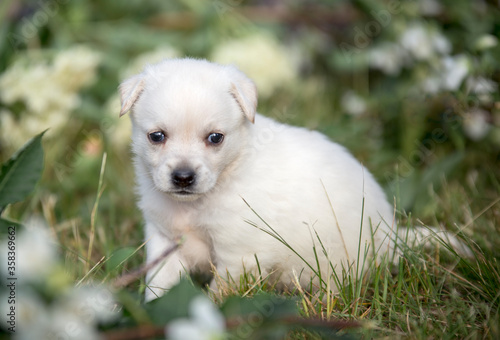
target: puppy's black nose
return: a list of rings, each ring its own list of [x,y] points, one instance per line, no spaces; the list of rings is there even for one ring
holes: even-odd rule
[[[194,171],[190,169],[178,169],[173,171],[172,176],[172,182],[178,187],[185,188],[191,185],[195,182],[195,179],[196,175]]]

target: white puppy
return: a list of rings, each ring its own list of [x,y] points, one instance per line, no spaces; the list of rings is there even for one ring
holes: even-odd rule
[[[199,270],[209,271],[212,262],[222,277],[229,275],[236,281],[244,270],[256,273],[258,259],[262,275],[272,274],[282,284],[291,286],[297,276],[303,285],[317,279],[318,269],[324,278],[335,269],[340,276],[343,268],[356,267],[359,244],[360,257],[364,259],[365,253],[382,255],[392,248],[390,234],[393,227],[393,211],[382,190],[368,171],[343,147],[330,141],[320,133],[278,123],[256,113],[257,95],[254,83],[234,67],[217,65],[203,60],[187,59],[172,59],[148,67],[142,73],[123,82],[120,87],[122,105],[121,116],[132,109],[133,147],[140,205],[146,222],[147,258],[151,262],[180,237],[186,239],[180,249],[148,273],[146,299],[150,300],[175,284],[183,273]],[[261,229],[282,238],[281,242]]]

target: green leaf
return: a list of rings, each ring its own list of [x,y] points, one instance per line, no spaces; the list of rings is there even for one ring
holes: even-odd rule
[[[289,299],[273,294],[261,292],[250,298],[246,298],[237,296],[232,296],[227,299],[221,308],[222,312],[228,317],[241,316],[253,316],[256,312],[261,317],[263,321],[280,320],[289,317],[299,316],[299,312],[297,306],[297,301],[293,299]]]
[[[421,177],[419,189],[416,196],[414,205],[416,210],[420,211],[429,204],[429,198],[428,189],[431,184],[434,190],[438,190],[442,183],[442,179],[448,177],[453,171],[459,167],[465,156],[463,152],[459,151],[451,154],[435,162],[424,171]]]
[[[441,182],[442,177],[449,175],[453,171],[458,168],[459,164],[463,161],[465,154],[459,151],[460,152],[455,152],[447,156],[432,164],[423,174],[422,178],[422,182],[426,185],[432,184],[434,186],[438,186]]]
[[[284,339],[288,333],[296,327],[296,325],[288,323],[287,319],[300,316],[296,299],[288,299],[274,294],[266,293],[260,293],[250,298],[246,298],[238,296],[231,296],[226,300],[221,308],[222,313],[227,317],[229,322],[234,321],[239,324],[234,331],[238,335],[248,339],[267,339],[271,340]]]
[[[184,318],[189,316],[189,305],[192,299],[197,296],[203,294],[201,290],[194,287],[192,282],[184,278],[178,284],[170,289],[166,294],[159,298],[150,302],[146,305],[146,309],[152,321],[155,325],[164,325],[170,321],[177,318]]]
[[[400,199],[399,206],[405,210],[416,209],[422,209],[425,205],[429,203],[429,198],[428,189],[431,184],[436,190],[441,182],[442,177],[448,176],[451,172],[457,168],[464,158],[464,152],[456,152],[439,160],[432,164],[424,171],[414,168],[409,165],[409,176],[396,179],[391,185],[392,189],[399,186]]]
[[[132,247],[125,247],[114,251],[106,263],[106,270],[108,273],[116,269],[125,261],[130,257],[136,252],[136,248]]]
[[[25,199],[28,194],[32,192],[42,173],[44,156],[41,141],[44,131],[33,138],[24,146],[1,167],[0,174],[0,212],[7,205]]]

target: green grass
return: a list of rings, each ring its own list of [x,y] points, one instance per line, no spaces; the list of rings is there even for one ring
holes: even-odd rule
[[[297,286],[281,295],[298,297],[302,316],[329,320],[359,320],[363,322],[363,328],[349,331],[349,333],[366,339],[384,337],[418,339],[478,338],[495,339],[500,336],[500,266],[498,262],[500,239],[498,232],[500,209],[499,199],[482,194],[479,190],[475,192],[457,182],[443,181],[440,192],[430,192],[437,214],[426,216],[426,220],[432,224],[443,220],[450,231],[461,231],[461,235],[474,252],[474,258],[463,258],[456,254],[444,251],[442,246],[426,250],[401,246],[402,256],[396,263],[385,261],[372,265],[363,277],[357,278],[346,274],[355,270],[344,269],[344,273],[333,279],[339,286],[339,293],[331,294],[329,288],[332,281],[325,278],[326,273],[316,272],[321,278],[319,287],[312,285],[307,289]],[[103,156],[94,191],[93,200],[87,201],[87,210],[78,217],[63,214],[57,207],[57,197],[38,192],[32,201],[41,200],[41,212],[58,238],[65,261],[65,268],[76,282],[94,281],[111,283],[118,277],[143,263],[144,255],[140,215],[133,206],[130,211],[120,210],[133,204],[133,196],[129,196],[126,201],[114,194],[107,181],[107,167],[104,163],[110,159]],[[220,294],[215,300],[220,303],[228,297],[234,295],[247,297],[263,291],[275,293],[275,285],[265,277],[260,277],[259,273],[247,273],[240,278],[218,279]],[[139,299],[144,289],[144,282],[139,279],[125,288]],[[320,335],[297,331],[289,336],[293,338],[315,339]],[[401,214],[400,221],[410,227],[420,223],[414,217]],[[361,250],[359,257],[362,262],[371,250]],[[270,236],[285,241],[271,231],[265,230]],[[322,244],[318,241],[316,252],[322,253]],[[318,268],[316,263],[309,263],[312,269]]]
[[[473,181],[464,181],[459,177],[441,178],[438,189],[431,185],[427,188],[428,200],[427,207],[412,215],[397,211],[399,225],[411,227],[423,224],[433,226],[442,225],[451,232],[457,232],[473,251],[474,255],[471,259],[445,251],[446,245],[439,244],[431,249],[410,248],[400,242],[403,255],[395,264],[388,260],[373,264],[363,277],[349,276],[348,272],[357,272],[355,268],[344,268],[344,272],[329,280],[318,268],[317,263],[306,264],[321,277],[319,287],[313,283],[308,287],[293,287],[284,292],[278,292],[273,281],[259,273],[247,273],[241,277],[225,279],[218,277],[219,291],[213,298],[219,305],[230,296],[250,297],[261,292],[270,292],[296,298],[302,316],[327,320],[357,320],[362,322],[363,328],[346,331],[350,335],[366,339],[373,338],[445,339],[452,338],[477,339],[495,339],[500,337],[500,238],[498,231],[500,223],[500,203],[497,175],[486,166]],[[141,216],[136,206],[133,191],[133,170],[127,155],[104,149],[108,153],[93,155],[80,164],[89,176],[82,184],[77,180],[83,169],[71,168],[61,177],[57,177],[53,168],[48,167],[40,186],[29,201],[9,206],[6,216],[21,219],[34,212],[44,218],[58,240],[66,271],[75,284],[90,282],[103,282],[111,284],[119,277],[142,265],[144,261],[144,248]],[[129,306],[139,306],[145,287],[144,278],[137,278],[123,289],[130,293],[122,302]],[[295,331],[289,337],[300,339],[314,339],[320,336],[312,332]],[[56,141],[48,139],[45,143],[49,165],[55,153],[52,144],[58,145]],[[311,235],[315,240],[317,257],[323,256],[323,245],[316,235]],[[361,249],[358,257],[361,264],[375,249]],[[268,236],[287,242],[271,229],[266,229]],[[332,294],[329,288],[336,283],[339,293]],[[143,320],[138,311],[135,320]]]
[[[314,317],[329,320],[334,319],[363,320],[364,328],[354,333],[365,338],[379,337],[423,339],[436,338],[440,339],[455,338],[486,338],[495,339],[499,336],[500,268],[495,257],[486,254],[471,241],[466,241],[473,250],[474,256],[470,258],[465,258],[452,251],[443,251],[443,246],[436,242],[436,249],[423,250],[419,247],[409,247],[401,239],[400,246],[401,256],[395,264],[387,258],[376,264],[372,264],[366,274],[360,278],[350,274],[354,271],[344,269],[340,275],[332,274],[332,280],[321,276],[319,269],[314,272],[320,277],[318,286],[311,283],[311,290],[303,289],[298,285],[289,295],[299,296],[302,315],[306,317]],[[231,281],[225,291],[229,295],[268,290],[265,280],[249,280],[246,273],[245,279],[239,282]],[[339,293],[331,294],[325,281],[338,283]],[[278,239],[286,245],[285,241],[271,229],[263,231]],[[358,259],[361,263],[366,259],[367,251]],[[445,241],[441,240],[444,244],[444,248],[449,249]],[[306,265],[314,267],[315,263]]]
[[[373,21],[373,13],[385,9],[388,1],[339,1],[331,8],[331,1],[286,6],[293,21],[285,20],[272,7],[266,20],[245,16],[259,1],[222,1],[227,10],[221,13],[214,8],[215,2],[175,1],[131,2],[117,6],[114,1],[69,2],[48,13],[39,11],[42,4],[23,4],[11,7],[12,0],[0,5],[1,31],[5,43],[0,45],[0,71],[5,72],[17,60],[41,54],[29,63],[36,65],[40,56],[48,64],[62,50],[82,44],[102,54],[95,83],[77,90],[82,104],[65,113],[64,123],[51,127],[43,140],[46,159],[43,178],[29,200],[8,206],[1,217],[22,221],[35,214],[45,220],[58,242],[65,270],[72,282],[79,285],[89,282],[111,283],[144,263],[143,222],[136,203],[131,155],[118,127],[117,112],[109,113],[108,102],[115,94],[123,73],[139,56],[163,46],[174,46],[180,54],[209,58],[215,48],[229,39],[242,39],[255,30],[262,30],[285,44],[291,43],[304,54],[302,69],[296,80],[277,88],[271,97],[259,99],[259,111],[286,123],[319,130],[346,147],[373,173],[397,204],[397,217],[401,226],[441,226],[463,238],[475,255],[470,259],[445,251],[447,245],[440,244],[438,249],[413,249],[402,246],[403,256],[395,265],[390,261],[375,264],[362,278],[344,275],[355,268],[345,268],[343,273],[329,281],[329,274],[318,271],[320,286],[296,287],[280,294],[298,298],[301,315],[329,320],[361,320],[364,326],[346,333],[364,338],[459,339],[500,339],[500,250],[499,93],[494,91],[485,98],[469,91],[465,83],[458,89],[429,95],[412,95],[420,80],[435,75],[430,62],[416,61],[398,75],[389,75],[365,65],[361,59],[345,59],[337,46],[341,42],[354,43],[356,32]],[[442,1],[444,15],[420,15],[413,2],[401,2],[402,10],[359,56],[376,46],[396,42],[405,24],[419,23],[444,34],[452,45],[450,56],[468,55],[471,62],[470,76],[481,77],[499,84],[500,46],[480,50],[475,43],[486,34],[498,36],[498,10],[492,1],[483,3]],[[224,280],[220,277],[220,295],[213,298],[219,303],[231,296],[251,297],[263,291],[278,293],[272,280],[258,272]],[[120,291],[120,300],[137,324],[147,324],[148,316],[140,302],[146,285],[140,276]],[[490,131],[479,141],[467,137],[465,129],[468,114],[474,109],[485,110]],[[367,101],[367,111],[359,116],[348,115],[342,105],[342,95],[352,90]],[[16,119],[33,117],[26,98],[14,103],[0,102],[0,115],[7,108]],[[316,22],[295,14],[312,9],[331,17],[337,7],[352,15]],[[20,45],[12,44],[8,37],[22,35],[45,14],[51,17]],[[289,336],[298,339],[316,339],[318,334],[299,330]],[[411,158],[412,153],[431,143],[433,148],[421,159]],[[4,161],[15,151],[1,141],[0,160]],[[313,235],[317,257],[323,255],[322,241]],[[362,260],[375,249],[361,249],[358,258]],[[341,287],[339,294],[331,294],[329,288],[333,283]],[[180,26],[170,20],[177,16],[188,19]],[[21,139],[33,137],[25,132],[14,136]],[[270,228],[267,236],[281,239]],[[404,172],[408,162],[413,168],[410,174]],[[313,270],[318,263],[308,263]]]

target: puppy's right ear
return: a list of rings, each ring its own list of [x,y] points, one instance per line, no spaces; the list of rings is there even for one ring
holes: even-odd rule
[[[121,106],[120,117],[127,113],[132,107],[137,100],[144,89],[145,85],[145,82],[143,74],[138,74],[126,80],[120,84],[119,89],[121,102]]]
[[[237,69],[233,67],[230,68],[232,84],[231,85],[230,93],[236,101],[245,116],[250,122],[254,123],[255,119],[257,103],[257,90],[255,85],[253,81],[248,78],[247,76]]]

